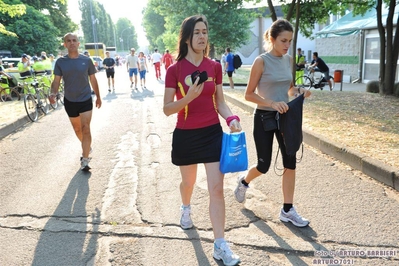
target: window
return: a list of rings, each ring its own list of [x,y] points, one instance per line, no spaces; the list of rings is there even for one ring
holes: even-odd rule
[[[379,37],[375,37],[373,38],[366,38],[365,47],[365,59],[374,59],[379,60],[380,58],[380,41]]]

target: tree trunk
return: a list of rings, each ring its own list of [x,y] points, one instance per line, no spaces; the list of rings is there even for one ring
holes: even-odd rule
[[[384,95],[385,87],[385,74],[386,44],[385,29],[382,23],[382,0],[377,0],[377,4],[376,8],[377,14],[377,24],[380,40],[380,53],[379,84],[379,91],[380,95]]]
[[[267,0],[268,6],[270,11],[270,15],[272,19],[273,22],[277,20],[277,16],[276,13],[272,0]]]
[[[295,83],[296,77],[296,60],[297,42],[297,38],[299,31],[299,27],[300,9],[300,0],[298,0],[296,4],[296,19],[294,33],[293,43],[292,47],[293,51],[293,63],[292,72],[294,81],[293,84],[296,85]],[[295,1],[292,2],[295,3]]]
[[[215,59],[215,49],[214,44],[210,44],[209,54],[209,58],[213,59],[214,57]]]

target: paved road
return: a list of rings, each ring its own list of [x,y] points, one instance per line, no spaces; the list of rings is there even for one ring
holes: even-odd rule
[[[212,233],[208,213],[208,199],[206,179],[203,167],[198,167],[198,177],[192,201],[195,229],[183,231],[178,225],[180,199],[178,187],[180,178],[179,169],[170,163],[171,134],[175,124],[175,116],[165,117],[162,111],[163,84],[152,79],[150,72],[148,90],[131,91],[125,79],[115,93],[108,94],[103,86],[103,108],[95,110],[93,118],[93,170],[87,176],[78,170],[79,146],[63,110],[56,110],[36,123],[32,123],[0,140],[1,150],[0,159],[3,163],[0,191],[0,265],[222,265],[212,258]],[[252,183],[245,204],[238,204],[232,197],[238,174],[229,174],[225,176],[226,224],[226,238],[234,244],[233,249],[241,257],[242,265],[399,265],[398,219],[399,215],[399,193],[344,164],[306,145],[302,162],[298,166],[296,205],[300,213],[311,221],[310,227],[300,229],[278,221],[278,215],[281,204],[281,178],[272,170]],[[243,128],[252,128],[252,115],[231,104],[233,111],[241,117]],[[248,131],[249,160],[253,163],[256,157],[251,135]],[[105,84],[100,72],[100,83]]]

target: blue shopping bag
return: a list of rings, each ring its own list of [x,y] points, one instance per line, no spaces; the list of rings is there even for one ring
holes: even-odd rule
[[[246,143],[245,132],[242,131],[238,133],[223,133],[222,148],[220,160],[220,171],[225,174],[226,173],[244,171],[248,169],[248,157]]]

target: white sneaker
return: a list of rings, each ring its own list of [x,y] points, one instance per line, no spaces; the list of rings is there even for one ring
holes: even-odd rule
[[[310,223],[309,220],[308,220],[304,218],[299,215],[294,207],[292,207],[288,213],[284,212],[283,208],[281,209],[280,214],[280,220],[284,222],[290,222],[296,226],[299,227],[305,227]]]
[[[81,158],[81,170],[84,171],[89,171],[91,169],[89,165],[89,163],[91,159],[89,158]]]
[[[180,209],[181,211],[180,226],[181,224],[182,229],[189,229],[193,227],[193,223],[191,219],[191,206],[185,208],[184,209],[183,204]]]
[[[242,176],[238,178],[238,183],[236,188],[234,192],[235,198],[239,203],[241,203],[245,201],[246,190],[250,187],[248,186],[244,186],[246,185],[242,184],[242,181],[245,177],[246,176]]]
[[[214,243],[214,250],[213,257],[217,260],[222,260],[224,264],[225,265],[230,266],[237,265],[240,261],[240,260],[239,256],[233,253],[230,248],[229,244],[226,242],[222,242],[222,243],[219,248]]]

